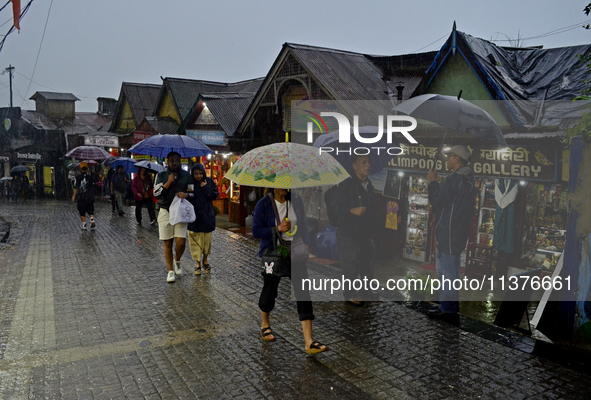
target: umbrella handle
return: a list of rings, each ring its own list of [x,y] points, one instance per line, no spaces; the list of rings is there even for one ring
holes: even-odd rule
[[[435,162],[434,169],[435,171],[436,169],[436,163],[439,158],[440,155],[444,144],[447,133],[447,128],[444,134],[443,139],[436,153],[434,161]]]

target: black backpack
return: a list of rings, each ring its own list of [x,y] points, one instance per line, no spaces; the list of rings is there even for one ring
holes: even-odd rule
[[[332,205],[333,198],[336,193],[338,189],[338,185],[335,185],[327,190],[324,195],[324,200],[330,225],[335,226],[333,227],[338,227],[339,223],[339,217],[336,212],[336,211]]]

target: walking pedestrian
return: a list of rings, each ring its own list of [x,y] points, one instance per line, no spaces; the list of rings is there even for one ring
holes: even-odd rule
[[[476,190],[473,172],[468,166],[471,156],[471,152],[466,146],[457,145],[442,153],[447,154],[447,168],[452,172],[440,186],[437,180],[437,173],[430,169],[426,178],[430,181],[428,189],[428,198],[435,211],[436,267],[439,280],[443,283],[443,278],[452,282],[456,279],[460,280],[460,267],[461,253],[465,250],[469,237],[472,218],[475,212],[475,204]],[[459,291],[453,289],[453,285],[448,286],[443,285],[439,292],[440,306],[433,306],[429,311],[430,316],[442,318],[450,318],[457,317],[459,310]]]
[[[262,257],[264,250],[273,247],[273,232],[276,228],[280,233],[287,246],[291,248],[291,243],[295,238],[300,237],[307,247],[310,243],[303,201],[299,196],[293,195],[285,189],[273,189],[257,203],[254,211],[252,232],[254,237],[261,239],[258,256]],[[296,296],[297,309],[303,332],[305,344],[305,349],[308,354],[314,354],[328,350],[327,346],[314,340],[312,334],[312,321],[314,317],[312,304],[309,291],[303,287],[303,280],[308,278],[306,261],[295,262],[292,256],[291,267],[288,274]],[[274,341],[275,337],[270,325],[270,314],[274,307],[278,291],[278,287],[281,278],[273,275],[263,275],[263,287],[259,299],[259,304],[262,320],[260,335],[264,341]],[[297,223],[298,227],[293,236],[288,234]]]
[[[376,232],[378,217],[373,195],[373,184],[368,178],[371,172],[371,162],[369,156],[363,155],[352,155],[351,159],[354,172],[351,177],[340,184],[332,198],[331,206],[338,217],[337,243],[343,276],[351,282],[358,279],[366,279],[370,282],[374,277],[375,245],[372,235]],[[374,300],[372,291],[356,290],[350,285],[343,288],[344,300],[355,306],[363,306],[365,300]]]
[[[96,228],[96,223],[94,217],[94,191],[96,183],[92,174],[88,170],[88,166],[86,162],[81,162],[80,165],[81,174],[76,177],[76,182],[73,193],[72,200],[73,202],[77,201],[77,206],[82,224],[82,229],[87,231],[86,214],[88,214],[90,218],[90,228]]]
[[[135,214],[138,225],[141,225],[142,217],[142,207],[145,206],[149,212],[150,222],[153,226],[156,222],[156,218],[154,209],[153,194],[153,183],[150,175],[145,168],[138,168],[138,173],[132,181],[132,187],[136,208]]]
[[[183,199],[188,198],[187,187],[192,181],[191,175],[186,171],[182,170],[179,153],[173,151],[168,154],[167,158],[168,170],[160,173],[156,176],[154,188],[154,194],[159,202],[159,212],[158,216],[159,236],[164,246],[164,254],[168,272],[166,281],[170,283],[175,282],[175,274],[181,276],[182,270],[180,261],[185,249],[187,232],[187,223],[170,224],[169,209],[175,196]],[[173,258],[173,243],[175,243],[175,253]]]
[[[112,207],[112,212],[114,213],[117,211],[116,206],[116,200],[114,195],[112,194],[111,185],[112,180],[115,174],[115,170],[109,165],[109,168],[107,172],[106,181],[106,185],[105,189],[107,194],[106,198],[110,199]]]
[[[130,181],[127,177],[124,171],[124,167],[121,165],[119,165],[112,179],[111,184],[111,195],[115,197],[116,201],[117,209],[119,217],[124,215],[123,209],[125,193],[127,189],[127,185]]]
[[[211,245],[212,231],[215,230],[215,212],[213,206],[213,201],[217,198],[219,194],[217,186],[213,180],[206,176],[204,166],[198,163],[193,166],[191,172],[193,179],[192,185],[189,185],[189,200],[193,205],[195,210],[196,220],[188,225],[188,234],[190,251],[193,259],[196,261],[195,271],[195,275],[201,275],[201,261],[204,273],[210,273],[211,268],[208,262],[208,257],[211,251]]]

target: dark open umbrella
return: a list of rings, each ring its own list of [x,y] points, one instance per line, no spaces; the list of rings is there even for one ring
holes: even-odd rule
[[[110,166],[114,168],[115,170],[119,166],[123,166],[124,168],[125,173],[137,173],[137,169],[138,168],[133,165],[137,163],[137,160],[131,158],[125,157],[120,157],[110,162]]]
[[[154,162],[152,161],[145,160],[134,163],[135,167],[139,167],[144,168],[157,173],[165,171],[165,167]]]
[[[80,146],[70,151],[65,155],[68,157],[73,157],[77,159],[84,160],[102,160],[110,157],[111,155],[105,150],[95,146]]]
[[[204,156],[215,153],[211,149],[199,141],[188,136],[184,135],[177,135],[168,134],[164,135],[153,135],[143,140],[129,149],[128,151],[135,154],[148,155],[162,158],[167,156],[169,152],[174,151],[180,154],[182,158]]]
[[[398,105],[393,110],[410,116],[432,122],[452,130],[463,132],[475,137],[497,144],[502,147],[507,147],[506,142],[498,126],[492,117],[484,110],[468,101],[460,98],[461,92],[457,97],[435,94],[428,94],[420,95],[405,101]],[[439,157],[440,147],[439,151],[435,159]]]
[[[10,171],[10,173],[17,173],[31,171],[33,170],[30,167],[22,165],[21,165],[13,167]]]

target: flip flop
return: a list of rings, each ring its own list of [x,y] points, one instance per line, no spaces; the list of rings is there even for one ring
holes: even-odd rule
[[[310,348],[311,349],[306,350],[307,354],[310,355],[316,354],[322,352],[327,351],[330,349],[328,347],[320,343],[320,342],[315,341],[311,343]]]
[[[205,274],[206,273],[210,273],[211,269],[209,264],[204,264],[203,266]]]
[[[274,334],[273,333],[270,327],[266,327],[261,329],[260,334],[261,338],[265,341],[275,341],[276,339],[275,337],[271,338],[267,337]]]

